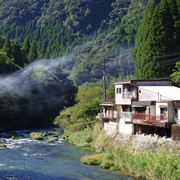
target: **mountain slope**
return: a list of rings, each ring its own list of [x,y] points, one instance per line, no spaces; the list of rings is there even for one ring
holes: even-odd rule
[[[117,76],[119,73],[128,74],[134,71],[134,63],[131,59],[137,30],[141,21],[143,12],[149,0],[106,0],[105,2],[102,0],[59,0],[25,0],[21,1],[13,0],[10,1],[0,0],[0,32],[12,39],[17,39],[22,46],[24,41],[28,37],[30,41],[35,40],[39,51],[43,45],[50,54],[51,58],[53,58],[68,54],[68,65],[65,61],[62,68],[71,72],[71,76],[74,80],[79,78],[83,74],[91,73],[91,76],[95,77],[102,76],[94,72],[101,71],[101,57],[111,57],[110,62],[111,61],[114,69],[115,66],[116,73],[109,70],[109,73]]]

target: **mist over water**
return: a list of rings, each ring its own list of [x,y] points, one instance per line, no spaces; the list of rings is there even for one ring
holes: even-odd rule
[[[0,81],[0,96],[1,96],[8,93],[12,93],[19,96],[20,97],[27,97],[32,94],[31,93],[32,89],[35,87],[43,92],[42,86],[45,85],[41,83],[45,82],[44,83],[49,80],[54,80],[54,83],[57,83],[61,81],[57,76],[56,77],[58,70],[60,74],[61,69],[60,68],[62,60],[62,58],[58,58],[60,59],[53,60],[49,60],[45,59],[41,60],[37,60],[33,62],[26,67],[13,73],[9,75],[3,76],[1,76]]]
[[[75,87],[73,81],[68,78],[69,74],[65,73],[61,70],[61,65],[62,61],[65,57],[53,60],[49,60],[45,59],[41,60],[37,60],[33,62],[26,67],[11,74],[0,77],[0,116],[1,114],[0,127],[3,125],[5,130],[9,128],[9,124],[11,127],[10,129],[22,127],[20,128],[25,128],[31,125],[34,127],[40,125],[45,125],[51,123],[54,119],[64,107],[72,106],[74,103],[74,96],[77,91],[77,87]]]

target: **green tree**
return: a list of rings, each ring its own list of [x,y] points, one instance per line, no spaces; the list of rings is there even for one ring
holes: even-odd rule
[[[180,1],[178,0],[176,0],[177,6],[180,13]]]
[[[170,9],[170,13],[171,13],[174,25],[175,32],[174,33],[174,39],[176,40],[175,45],[176,43],[176,51],[179,51],[180,49],[180,11],[178,9],[178,5],[176,1],[177,0],[168,0],[168,2]],[[180,1],[178,1],[179,3],[180,6]]]
[[[5,52],[8,57],[11,58],[12,54],[12,49],[10,39],[7,37],[6,36],[5,42],[3,46],[3,52]]]
[[[24,45],[23,44],[23,49],[25,53],[25,57],[26,56],[29,54],[30,44],[29,39],[27,38],[25,38]]]
[[[42,58],[40,59],[45,58],[46,54],[46,50],[44,45],[43,45],[39,53],[39,58]]]
[[[17,41],[11,43],[12,49],[12,56],[14,60],[14,63],[22,67],[24,66],[23,58],[21,50],[19,45]]]
[[[99,106],[100,102],[103,98],[103,88],[95,83],[84,83],[83,85],[78,88],[78,92],[76,98],[76,102],[77,102],[75,106],[67,108],[60,112],[60,115],[55,119],[54,124],[58,125],[61,127],[66,128],[64,129],[78,130],[82,129],[86,127],[92,127],[92,126],[95,121],[94,121],[97,114],[100,111]]]
[[[175,68],[174,71],[171,75],[172,81],[174,81],[176,83],[180,83],[180,62],[176,62],[176,67],[175,65],[176,70]]]
[[[31,62],[35,60],[36,58],[37,60],[38,55],[37,53],[37,49],[35,41],[32,41],[31,46],[29,50],[28,58],[29,62]]]
[[[154,1],[150,2],[146,9],[143,20],[138,32],[135,46],[133,55],[133,59],[135,59],[135,67],[136,65],[135,74],[136,78],[141,79],[150,79],[159,77],[163,77],[172,73],[172,66],[166,66],[165,61],[169,59],[165,58],[161,58],[157,57],[160,56],[172,53],[176,51],[175,29],[173,18],[170,10],[170,6],[166,0],[161,0],[160,4],[157,3],[157,0],[152,0]]]

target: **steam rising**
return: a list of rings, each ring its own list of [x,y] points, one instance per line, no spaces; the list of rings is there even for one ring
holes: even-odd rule
[[[45,85],[48,86],[47,81],[52,84],[53,83],[59,84],[62,81],[58,76],[60,72],[62,75],[61,69],[60,69],[63,58],[58,58],[60,59],[52,60],[45,60],[47,59],[41,60],[37,60],[21,70],[16,71],[16,72],[6,76],[1,76],[0,81],[0,96],[2,96],[6,94],[12,93],[20,97],[27,97],[31,96],[32,90],[35,88],[39,90],[43,93],[43,88],[41,87]]]

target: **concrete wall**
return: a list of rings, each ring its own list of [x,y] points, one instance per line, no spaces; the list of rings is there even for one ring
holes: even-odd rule
[[[168,108],[168,103],[167,102],[165,103],[156,103],[156,115],[160,115],[160,106],[164,106]],[[167,113],[167,118],[168,116],[168,111]]]
[[[112,136],[116,135],[117,131],[116,133],[116,129],[117,123],[115,122],[111,122],[111,121],[107,123],[104,123],[104,130],[105,130],[107,135],[114,135]]]
[[[131,98],[125,99],[124,99],[122,95],[124,90],[123,87],[123,85],[115,85],[115,104],[125,104],[130,105],[131,103]],[[117,88],[121,88],[121,93],[119,94],[117,94]]]
[[[173,102],[169,102],[168,105],[168,122],[174,122],[174,109]]]
[[[180,138],[180,125],[172,125],[171,132],[171,136],[172,140],[178,140],[179,142]]]
[[[119,124],[119,133],[121,134],[132,135],[134,132],[134,125],[130,122],[126,122],[126,119],[120,119]]]
[[[174,113],[173,102],[159,103],[160,102],[156,103],[156,114],[159,115],[160,115],[160,106],[166,106],[167,108],[167,113],[166,114],[168,122],[174,122]]]

